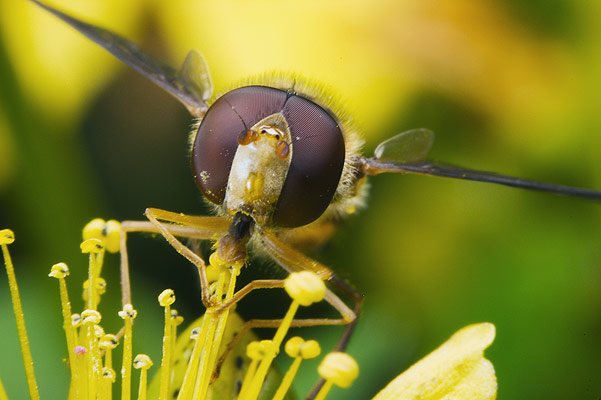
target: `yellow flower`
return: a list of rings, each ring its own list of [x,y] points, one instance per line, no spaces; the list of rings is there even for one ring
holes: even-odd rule
[[[468,400],[487,400],[496,398],[497,384],[494,368],[491,362],[483,357],[483,352],[492,342],[495,336],[495,326],[489,323],[481,323],[468,326],[455,333],[452,337],[437,349],[415,364],[395,379],[372,400],[399,400],[422,399],[435,400],[439,399]]]
[[[168,288],[159,295],[159,304],[165,308],[165,328],[161,368],[147,396],[147,370],[154,364],[147,355],[139,355],[132,359],[133,319],[138,314],[131,304],[126,304],[118,314],[124,319],[123,333],[116,335],[106,334],[101,326],[102,317],[97,307],[105,285],[99,285],[105,249],[111,249],[111,243],[118,242],[119,222],[95,220],[84,228],[84,240],[80,249],[90,257],[88,282],[84,291],[87,309],[79,315],[72,313],[65,280],[69,275],[69,267],[63,263],[54,264],[49,276],[58,279],[70,367],[72,374],[69,399],[89,398],[109,398],[116,375],[112,362],[112,349],[118,345],[119,337],[123,338],[123,361],[121,369],[122,399],[130,399],[132,366],[141,372],[137,399],[155,398],[165,399],[177,397],[204,398],[212,393],[216,396],[235,396],[240,400],[271,399],[284,400],[303,360],[318,356],[322,350],[317,342],[293,336],[285,345],[286,353],[295,361],[283,378],[272,372],[271,363],[278,356],[297,308],[322,300],[325,288],[322,280],[312,272],[292,273],[283,285],[293,301],[272,340],[254,341],[248,337],[230,349],[229,360],[218,361],[227,346],[234,341],[243,323],[235,314],[228,321],[228,312],[218,312],[218,306],[208,309],[204,317],[193,323],[175,343],[176,328],[183,320],[170,306],[176,301],[174,292]],[[494,399],[498,390],[493,366],[482,354],[494,338],[496,328],[490,323],[467,326],[455,334],[442,346],[398,377],[377,395],[373,400],[404,399]],[[29,388],[31,399],[39,398],[17,286],[8,247],[15,239],[13,232],[7,229],[0,231],[0,242],[9,278]],[[349,388],[359,373],[359,365],[346,353],[332,352],[325,356],[317,371],[325,382],[313,398],[320,400],[325,399],[333,385]],[[218,280],[224,282],[223,276],[236,277],[239,271],[231,272],[223,267]],[[226,384],[215,385],[214,374],[221,369]],[[8,399],[0,381],[0,400]],[[224,299],[231,298],[234,289],[228,289]],[[246,359],[241,351],[240,347],[246,347]],[[239,380],[240,371],[245,375],[244,380]]]
[[[159,303],[165,310],[165,332],[163,338],[163,354],[160,370],[155,381],[147,392],[147,371],[154,364],[147,355],[141,354],[132,359],[133,321],[138,312],[129,303],[118,314],[124,321],[123,331],[116,335],[106,334],[101,326],[102,316],[97,308],[105,288],[100,274],[105,250],[118,241],[119,224],[115,221],[95,220],[84,228],[84,240],[81,251],[89,254],[89,275],[84,291],[87,309],[82,311],[81,315],[72,313],[65,280],[69,275],[69,267],[63,263],[54,264],[49,275],[59,281],[61,302],[70,366],[72,374],[69,399],[90,398],[109,398],[117,375],[112,365],[112,351],[122,337],[124,351],[121,370],[122,400],[131,398],[132,366],[140,371],[138,399],[155,398],[205,398],[212,395],[219,398],[236,396],[240,400],[271,399],[284,400],[303,360],[317,357],[321,352],[319,344],[313,340],[305,341],[299,337],[292,337],[285,345],[286,353],[295,360],[283,378],[273,372],[272,362],[278,355],[297,309],[322,300],[325,288],[322,280],[312,272],[292,273],[283,284],[293,301],[271,340],[257,341],[247,337],[226,352],[225,348],[236,340],[243,323],[233,312],[228,320],[229,310],[218,312],[219,306],[209,307],[204,317],[196,321],[175,342],[176,328],[183,320],[170,306],[177,300],[172,290],[168,289],[159,294]],[[494,339],[494,326],[488,322],[463,328],[438,349],[402,374],[378,394],[374,400],[403,399],[494,399],[496,395],[496,380],[492,364],[483,357],[483,351]],[[17,285],[8,247],[15,239],[13,232],[6,229],[0,231],[0,242],[9,279],[31,399],[39,398]],[[349,388],[359,373],[359,365],[350,355],[333,351],[326,356],[317,369],[324,383],[312,399],[324,400],[333,386]],[[230,275],[229,280],[238,275],[238,270],[232,271],[222,266],[218,282],[225,283],[224,276]],[[234,294],[232,282],[223,297],[224,302]],[[0,400],[8,400],[0,381]],[[229,356],[222,361],[218,361],[224,354]],[[246,354],[240,351],[245,346]],[[244,380],[239,380],[242,372]]]

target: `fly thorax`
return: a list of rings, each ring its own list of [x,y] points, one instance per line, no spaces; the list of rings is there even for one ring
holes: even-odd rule
[[[286,120],[282,114],[276,113],[265,118],[240,135],[236,152],[231,167],[225,198],[224,207],[229,214],[234,214],[240,210],[252,214],[255,219],[260,222],[269,221],[276,205],[286,178],[292,157],[292,147],[290,131]]]

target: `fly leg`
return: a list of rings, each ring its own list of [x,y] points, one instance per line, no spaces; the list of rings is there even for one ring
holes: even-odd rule
[[[328,290],[326,293],[326,300],[339,311],[343,306],[348,311],[342,314],[344,323],[348,324],[341,335],[334,350],[343,352],[346,348],[354,330],[358,316],[361,310],[363,301],[363,295],[352,286],[334,274],[332,270],[299,252],[282,242],[274,233],[266,231],[260,231],[262,242],[265,248],[272,258],[285,269],[291,272],[306,270],[312,271],[322,278],[327,283],[343,292],[351,298],[353,303],[353,310],[350,310],[346,304],[335,294]],[[325,382],[322,377],[308,395],[307,399],[314,399]],[[331,296],[328,298],[328,291]]]
[[[330,289],[326,289],[324,299],[340,313],[341,318],[330,318],[294,319],[291,323],[290,327],[302,327],[324,325],[347,325],[340,338],[334,350],[339,351],[344,351],[352,334],[358,316],[362,307],[363,295],[351,286],[338,277],[328,268],[286,245],[273,233],[257,228],[264,247],[274,260],[289,272],[312,271],[329,284],[344,292],[351,297],[354,305],[352,309],[347,306],[345,302]],[[246,322],[242,328],[228,345],[218,362],[212,378],[212,382],[218,378],[221,366],[229,353],[249,330],[256,328],[277,328],[282,323],[281,319],[266,320],[262,319],[254,319]],[[253,290],[260,288],[270,288],[283,287],[284,280],[257,280],[250,283],[235,294],[233,298],[224,303],[221,307],[225,309],[232,305],[227,302],[235,303]],[[323,383],[321,379],[311,393],[309,398],[313,398]]]
[[[341,318],[319,318],[293,319],[290,324],[290,327],[301,327],[333,325],[347,325],[342,337],[346,338],[343,345],[345,347],[352,330],[348,327],[353,327],[356,320],[356,314],[354,313],[359,311],[360,307],[352,310],[336,295],[331,290],[327,289],[326,290],[324,299],[340,313]],[[278,328],[282,323],[283,319],[253,319],[246,322],[241,329],[237,333],[221,355],[214,372],[211,380],[214,381],[219,377],[220,369],[228,355],[249,330],[256,328]],[[222,312],[238,301],[253,290],[257,289],[274,288],[280,288],[284,286],[284,280],[256,280],[251,282],[237,292],[233,297],[216,309]],[[339,352],[344,350],[341,346],[341,340],[334,349]]]
[[[124,305],[131,303],[131,290],[129,276],[129,263],[127,249],[127,232],[140,232],[159,233],[181,254],[198,268],[201,282],[203,301],[205,305],[209,303],[209,293],[204,261],[176,238],[180,237],[196,239],[213,239],[226,233],[230,222],[226,217],[202,217],[185,215],[162,210],[148,208],[145,213],[149,221],[122,221],[121,226],[120,248],[121,258],[121,273],[122,301]],[[160,222],[159,219],[166,222]]]
[[[327,267],[295,250],[283,242],[272,232],[260,230],[259,232],[265,249],[276,262],[289,272],[296,272],[306,270],[314,272],[329,285],[338,289],[343,292],[351,298],[353,303],[353,307],[352,311],[333,291],[327,290],[325,300],[340,312],[345,323],[349,324],[336,346],[335,350],[342,351],[346,348],[356,321],[362,307],[363,295],[352,286],[337,276]]]

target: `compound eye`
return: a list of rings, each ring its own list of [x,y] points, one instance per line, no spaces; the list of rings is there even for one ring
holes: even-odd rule
[[[338,186],[344,165],[345,155],[345,147],[343,135],[336,119],[325,109],[309,99],[297,95],[289,98],[284,107],[282,112],[289,126],[292,142],[291,149],[292,159],[273,217],[273,221],[277,226],[286,227],[297,227],[308,224],[321,216],[332,200]],[[281,152],[278,147],[278,156],[286,151],[282,145]]]
[[[210,201],[216,204],[223,204],[231,167],[238,145],[251,143],[254,137],[253,133],[248,133],[250,127],[266,117],[280,111],[286,101],[286,93],[278,89],[260,86],[249,86],[232,90],[215,101],[208,110],[200,125],[195,138],[192,151],[191,163],[197,185],[205,197]]]

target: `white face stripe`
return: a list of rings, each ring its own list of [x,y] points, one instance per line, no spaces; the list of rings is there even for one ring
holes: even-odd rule
[[[279,127],[274,125],[260,125],[254,130],[260,134],[267,135],[271,137],[276,140],[282,140],[286,137],[286,133]],[[287,136],[290,137],[290,135]]]

